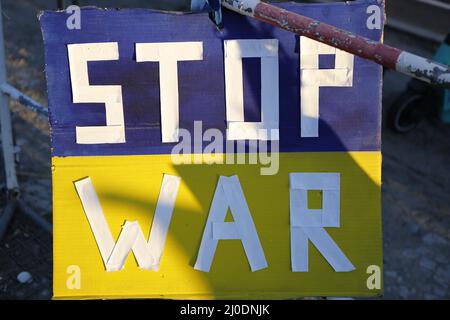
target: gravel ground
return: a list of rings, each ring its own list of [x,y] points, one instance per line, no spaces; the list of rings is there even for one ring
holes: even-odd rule
[[[450,299],[450,128],[431,119],[425,121],[414,131],[405,135],[394,134],[383,126],[383,224],[385,276],[385,299]],[[18,212],[0,246],[0,299],[47,299],[51,297],[52,262],[51,237]],[[54,1],[24,0],[19,1],[3,0],[3,13],[7,58],[8,79],[10,83],[43,104],[47,104],[44,69],[43,46],[36,16],[37,10],[54,8]],[[47,121],[26,110],[16,103],[11,103],[16,141],[20,147],[18,171],[23,200],[35,211],[40,213],[45,219],[51,220],[51,181],[49,129]],[[387,29],[385,42],[431,57],[435,45]],[[385,76],[384,101],[384,111],[405,87],[408,79],[388,71]],[[138,6],[146,1],[108,1],[110,5]],[[21,272],[29,272],[31,280],[22,284],[16,279]],[[4,207],[5,199],[0,197],[0,206]]]

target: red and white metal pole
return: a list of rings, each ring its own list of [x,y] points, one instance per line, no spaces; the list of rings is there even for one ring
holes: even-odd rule
[[[385,67],[429,83],[435,85],[443,86],[445,88],[450,89],[450,67],[416,55],[406,52],[349,32],[296,13],[291,12],[276,6],[256,0],[222,0],[222,6],[233,11],[252,17],[256,19],[326,44],[366,59],[371,60]]]

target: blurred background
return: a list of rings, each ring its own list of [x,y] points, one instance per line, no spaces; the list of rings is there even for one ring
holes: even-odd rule
[[[384,76],[383,103],[383,222],[385,299],[450,299],[450,125],[445,123],[441,112],[445,107],[441,91],[433,91],[426,87],[409,83],[411,79],[387,70]],[[0,244],[0,299],[50,299],[52,295],[52,236],[35,224],[21,210],[17,210]],[[49,0],[1,0],[6,54],[7,82],[43,105],[47,105],[43,45],[37,14],[40,10],[57,8],[63,1]],[[23,207],[51,223],[52,216],[50,146],[49,126],[46,118],[31,111],[12,99],[10,105],[12,111],[13,129],[17,146],[17,170]],[[434,57],[440,48],[449,63],[450,53],[441,49],[450,30],[450,0],[386,0],[387,10],[386,43],[426,57]],[[185,10],[186,6],[178,5],[177,1],[143,0],[121,0],[101,1],[79,0],[79,6],[94,5],[101,7],[153,7],[165,2],[171,4],[175,10]],[[1,159],[0,187],[6,191],[3,159]],[[4,211],[7,202],[5,192],[0,192],[0,212]],[[298,2],[338,2],[323,0],[310,0]],[[66,6],[70,5],[72,1],[64,1]]]

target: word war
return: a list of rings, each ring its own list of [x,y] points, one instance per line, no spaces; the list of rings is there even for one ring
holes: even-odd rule
[[[336,272],[348,272],[356,269],[325,230],[324,227],[340,228],[340,175],[333,173],[290,173],[290,184],[291,258],[292,272],[308,272],[308,244],[310,240]],[[138,222],[125,221],[117,242],[113,239],[91,179],[87,177],[74,183],[94,235],[107,271],[109,272],[121,270],[128,255],[132,250],[140,269],[158,271],[175,204],[181,178],[169,175],[164,175],[149,238],[147,243]],[[264,252],[243,191],[237,176],[227,177],[221,176],[219,180],[213,198],[194,269],[209,273],[219,240],[241,240],[252,271],[254,272],[268,267]],[[307,194],[309,190],[320,190],[323,194],[323,209],[308,209]],[[225,222],[225,217],[229,208],[233,216],[234,222]]]

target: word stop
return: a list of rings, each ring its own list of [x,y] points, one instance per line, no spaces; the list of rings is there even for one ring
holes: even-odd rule
[[[279,76],[278,39],[251,39],[249,40],[224,40],[224,57],[227,134],[227,140],[279,140]],[[106,126],[76,126],[76,140],[78,144],[113,144],[126,143],[122,90],[122,85],[89,85],[88,61],[119,60],[119,50],[117,42],[97,43],[69,44],[67,48],[68,52],[73,103],[105,103]],[[300,92],[301,96],[300,115],[301,129],[299,135],[303,138],[319,137],[319,87],[353,87],[354,56],[343,51],[301,36],[300,41]],[[152,62],[159,63],[160,106],[162,143],[174,143],[179,141],[179,103],[178,62],[185,62],[203,60],[203,42],[170,42],[166,43],[135,43],[136,63]],[[261,58],[261,122],[245,122],[244,117],[243,62],[244,58]],[[319,55],[335,55],[335,66],[331,69],[319,69]]]

